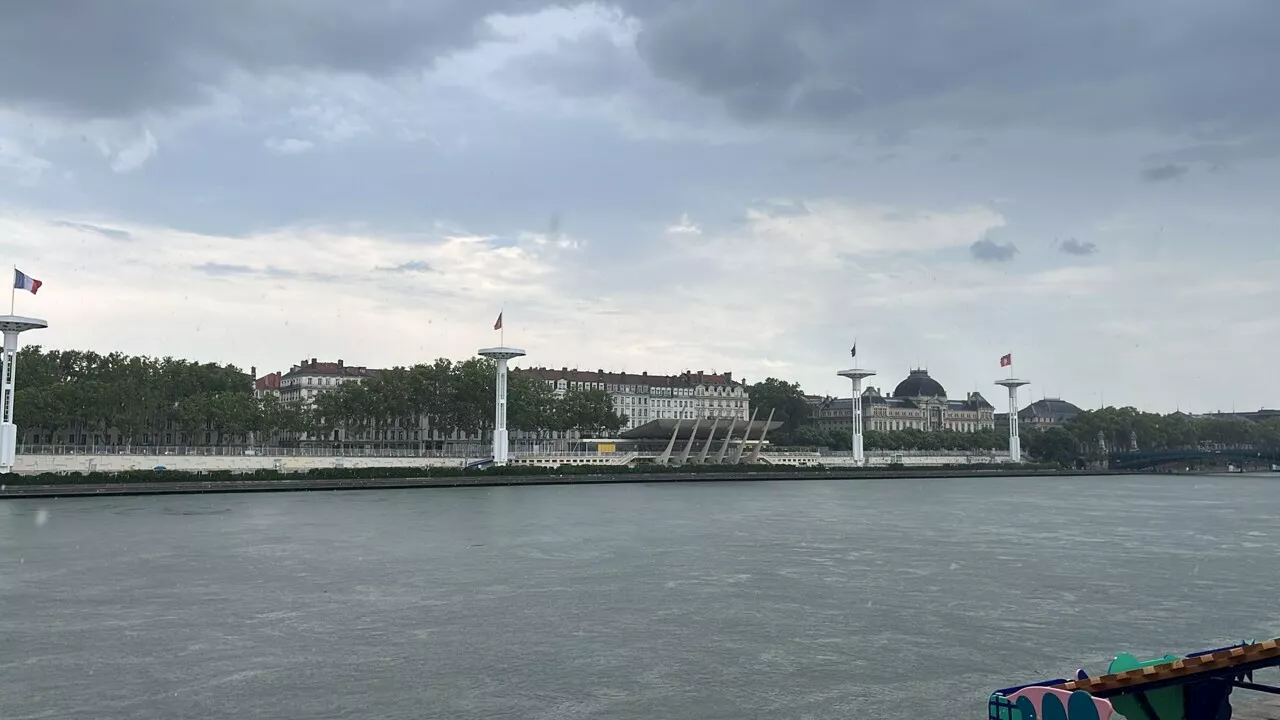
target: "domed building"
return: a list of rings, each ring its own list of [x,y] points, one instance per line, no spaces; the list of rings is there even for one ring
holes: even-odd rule
[[[979,392],[968,393],[964,400],[949,400],[945,388],[924,369],[912,370],[896,387],[891,394],[883,395],[876,387],[868,387],[861,396],[865,430],[885,431],[911,429],[926,431],[945,430],[964,432],[995,428],[995,409]],[[849,398],[810,396],[806,398],[812,416],[820,427],[831,429],[851,426],[852,405]]]
[[[945,388],[924,369],[915,369],[897,385],[891,395],[882,395],[876,387],[868,387],[861,396],[865,430],[887,431],[909,429],[928,431],[952,431],[967,432],[995,428],[994,407],[978,392],[969,392],[964,400],[949,400]]]

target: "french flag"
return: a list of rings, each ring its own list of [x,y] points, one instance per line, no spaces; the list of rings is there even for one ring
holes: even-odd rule
[[[30,292],[35,295],[42,285],[42,282],[27,275],[21,271],[15,268],[14,289],[22,289]]]

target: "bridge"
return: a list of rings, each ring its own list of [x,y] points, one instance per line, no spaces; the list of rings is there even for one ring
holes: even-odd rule
[[[1266,467],[1280,463],[1280,448],[1229,448],[1218,450],[1188,449],[1176,449],[1111,453],[1108,458],[1110,468],[1114,470],[1137,470],[1153,468],[1171,464],[1198,464],[1206,461],[1222,464],[1228,463],[1240,466],[1247,464]]]

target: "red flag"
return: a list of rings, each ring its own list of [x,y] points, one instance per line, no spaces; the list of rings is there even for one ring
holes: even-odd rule
[[[501,311],[494,325],[494,330],[501,330],[503,326],[503,315]]]
[[[1000,358],[1000,368],[1011,366],[1012,362],[1012,358],[1011,354],[1006,354]]]

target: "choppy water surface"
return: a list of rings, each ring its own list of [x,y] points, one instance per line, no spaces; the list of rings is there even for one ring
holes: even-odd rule
[[[1240,476],[800,482],[469,489],[0,501],[0,718],[617,718],[983,718],[985,696],[994,687],[1067,674],[1082,661],[1094,668],[1118,652],[1188,651],[1226,641],[1280,634],[1280,478]]]

